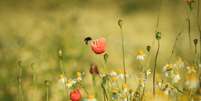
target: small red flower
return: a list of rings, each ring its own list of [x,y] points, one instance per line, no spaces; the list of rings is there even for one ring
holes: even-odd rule
[[[80,101],[81,99],[81,94],[79,90],[77,89],[70,92],[70,97],[71,101]]]
[[[104,53],[106,49],[106,45],[105,38],[98,38],[100,39],[93,40],[91,43],[91,49],[92,49],[94,53],[99,54],[100,54]]]

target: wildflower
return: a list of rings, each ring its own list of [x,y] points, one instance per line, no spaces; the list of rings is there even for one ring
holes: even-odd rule
[[[82,79],[82,73],[81,72],[77,72],[77,81],[81,81]]]
[[[177,74],[173,76],[172,82],[175,83],[177,83],[180,79],[181,81],[181,78],[179,74]]]
[[[66,86],[68,87],[66,88],[70,88],[77,82],[75,80],[70,79],[68,80],[67,81]]]
[[[148,69],[145,73],[146,77],[150,75],[151,73],[151,69]]]
[[[166,64],[163,68],[163,70],[164,72],[169,71],[171,71],[173,67],[173,65],[171,64]]]
[[[77,89],[70,92],[70,100],[73,101],[81,101],[81,94],[79,90],[80,89]]]
[[[189,74],[197,72],[196,71],[194,66],[187,66],[186,69],[187,67],[187,71]]]
[[[173,65],[171,64],[166,64],[163,68],[163,72],[164,72],[166,77],[168,77],[172,75],[173,73],[172,68],[173,70]]]
[[[116,88],[112,89],[112,100],[117,100],[118,98],[118,89],[114,89]]]
[[[180,58],[179,58],[176,63],[176,64],[178,68],[182,68],[186,66],[185,65],[182,59]]]
[[[64,75],[60,75],[58,81],[59,86],[61,89],[65,88],[66,83],[67,79]]]
[[[188,74],[186,78],[186,86],[190,89],[194,89],[198,87],[199,85],[199,79],[198,79],[196,74],[194,73],[190,73],[192,74]]]
[[[65,84],[66,82],[66,77],[64,75],[60,75],[59,80],[60,83]]]
[[[112,82],[115,82],[119,79],[117,77],[111,77]]]
[[[124,83],[122,86],[124,92],[127,92],[128,90],[128,84]]]
[[[93,64],[91,64],[89,72],[91,73],[89,74],[95,75],[99,75],[100,74],[98,69],[97,65]]]
[[[143,51],[139,51],[137,54],[137,60],[142,61],[144,60],[145,55]]]
[[[105,38],[102,37],[102,38],[97,39],[92,41],[91,44],[91,48],[93,52],[97,54],[101,54],[105,52],[106,48],[106,45]]]

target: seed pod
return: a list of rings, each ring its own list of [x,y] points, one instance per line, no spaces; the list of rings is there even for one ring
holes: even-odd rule
[[[147,51],[150,52],[151,48],[152,47],[148,45],[146,48]]]
[[[45,80],[44,83],[47,87],[48,86],[50,85],[50,81],[49,80]]]
[[[156,32],[155,35],[156,39],[159,40],[161,39],[161,32]]]
[[[195,39],[193,40],[195,45],[196,46],[198,42],[198,39]]]
[[[89,72],[91,73],[89,74],[95,75],[99,75],[99,71],[97,65],[93,64],[91,64]]]
[[[122,18],[121,20],[120,18],[118,21],[118,25],[121,29],[122,28],[123,22]]]
[[[106,64],[109,56],[106,52],[104,55],[104,60]]]

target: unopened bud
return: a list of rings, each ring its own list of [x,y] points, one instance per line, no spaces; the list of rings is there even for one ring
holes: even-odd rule
[[[120,18],[118,21],[118,25],[121,29],[122,28],[123,22],[122,18],[121,20]]]
[[[152,47],[148,45],[146,48],[147,51],[150,52],[151,48]]]
[[[93,64],[91,64],[89,72],[93,75],[99,75],[99,71],[97,65]]]
[[[195,39],[193,40],[195,45],[197,45],[198,41],[198,39]]]

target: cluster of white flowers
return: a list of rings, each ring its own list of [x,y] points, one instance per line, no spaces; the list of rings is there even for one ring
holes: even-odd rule
[[[180,61],[174,64],[166,64],[163,68],[163,70],[165,77],[170,78],[172,81],[172,83],[178,83],[181,79],[180,74],[178,72],[179,68],[183,68],[184,64],[179,60]]]

